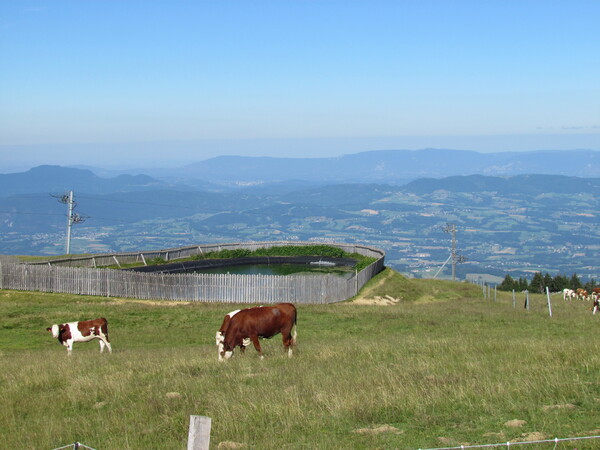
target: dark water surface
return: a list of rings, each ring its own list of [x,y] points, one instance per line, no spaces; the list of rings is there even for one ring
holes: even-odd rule
[[[220,274],[268,275],[315,274],[332,274],[349,278],[354,274],[354,270],[350,268],[330,267],[324,267],[316,265],[298,264],[255,264],[251,265],[239,265],[223,267],[202,269],[192,272],[195,273]]]

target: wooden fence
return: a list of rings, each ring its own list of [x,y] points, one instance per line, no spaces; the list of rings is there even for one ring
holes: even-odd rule
[[[8,289],[129,298],[213,302],[263,304],[271,304],[281,302],[316,304],[339,302],[354,296],[365,283],[384,268],[384,253],[380,250],[362,246],[347,246],[343,244],[334,244],[338,246],[351,247],[349,253],[362,252],[372,256],[377,255],[378,260],[349,279],[335,275],[297,275],[283,276],[261,275],[209,274],[168,274],[146,273],[108,269],[96,269],[88,267],[72,267],[69,265],[39,264],[35,265],[29,264],[0,263],[0,289]],[[251,244],[261,248],[265,245]],[[244,244],[236,244],[238,249]]]

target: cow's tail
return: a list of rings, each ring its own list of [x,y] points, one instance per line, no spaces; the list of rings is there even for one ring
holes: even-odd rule
[[[294,323],[292,329],[292,346],[296,346],[297,340],[297,314],[295,311],[294,318]]]

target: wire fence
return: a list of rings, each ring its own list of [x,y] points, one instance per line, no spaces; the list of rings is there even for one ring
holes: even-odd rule
[[[461,449],[484,448],[504,447],[508,448],[519,445],[530,445],[537,444],[554,443],[554,449],[556,449],[559,442],[578,441],[596,439],[600,439],[600,435],[594,435],[596,436],[573,437],[536,440],[516,442],[508,442],[492,444],[470,445],[465,445],[450,447],[442,447],[422,449],[418,450],[454,450]]]
[[[53,450],[70,449],[72,449],[71,448],[75,450],[81,449],[96,450],[84,444],[78,443],[80,442],[74,442],[76,443],[66,445],[64,446],[53,449]]]

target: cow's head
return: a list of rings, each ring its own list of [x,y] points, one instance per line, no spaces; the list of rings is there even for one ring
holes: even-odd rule
[[[219,361],[222,361],[230,359],[233,355],[233,349],[224,339],[219,345],[219,357],[218,355]]]
[[[51,325],[53,326],[47,328],[47,332],[48,331],[52,332],[52,336],[55,338],[58,338],[60,329],[59,330],[59,325],[55,324]]]

